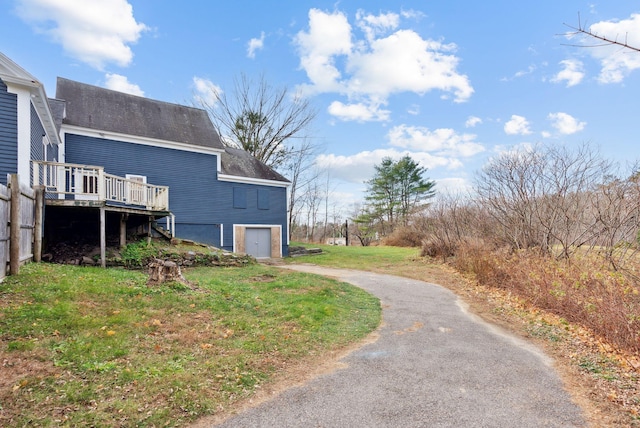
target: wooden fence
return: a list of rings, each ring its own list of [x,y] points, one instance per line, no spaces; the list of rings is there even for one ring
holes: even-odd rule
[[[36,203],[42,193],[20,184],[18,175],[11,175],[9,187],[0,184],[0,281],[9,273],[18,274],[20,265],[34,258],[34,253],[39,253],[39,247],[42,236],[41,210],[43,201]],[[34,251],[34,244],[38,248]]]

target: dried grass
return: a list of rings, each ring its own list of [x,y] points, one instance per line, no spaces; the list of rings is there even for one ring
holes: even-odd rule
[[[461,272],[473,274],[481,284],[506,289],[526,300],[530,305],[555,314],[569,321],[584,326],[606,341],[624,350],[636,353],[640,352],[640,284],[633,278],[607,268],[605,261],[594,254],[559,260],[532,250],[509,253],[485,248],[478,242],[460,247],[453,262],[453,266]]]

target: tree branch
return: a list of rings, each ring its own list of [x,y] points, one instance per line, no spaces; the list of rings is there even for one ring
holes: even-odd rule
[[[580,18],[580,14],[578,14],[578,26],[576,27],[565,23],[563,24],[574,31],[571,33],[565,33],[565,35],[572,35],[581,34],[604,42],[603,44],[591,45],[581,45],[569,44],[569,46],[580,47],[596,47],[609,46],[613,45],[632,50],[633,51],[640,52],[640,47],[633,46],[628,44],[626,40],[626,35],[624,42],[618,41],[617,38],[613,39],[608,37],[599,35],[586,28],[586,25],[583,25]]]

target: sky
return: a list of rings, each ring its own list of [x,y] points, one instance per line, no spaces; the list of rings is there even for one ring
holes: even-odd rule
[[[539,0],[526,3],[502,0],[471,1],[387,0],[318,1],[100,0],[7,0],[0,2],[0,50],[42,82],[49,97],[54,97],[56,76],[164,101],[189,105],[212,89],[232,93],[235,81],[243,74],[252,79],[263,77],[273,87],[305,94],[318,112],[309,136],[319,149],[315,165],[328,171],[332,203],[341,210],[362,199],[366,184],[384,157],[398,159],[408,154],[428,170],[425,177],[435,181],[438,193],[463,192],[471,189],[477,172],[492,158],[504,152],[545,144],[572,147],[587,143],[607,159],[627,165],[639,159],[640,53],[614,46],[597,46],[599,41],[574,35],[571,27],[581,26],[595,33],[640,47],[640,3],[636,1]]]

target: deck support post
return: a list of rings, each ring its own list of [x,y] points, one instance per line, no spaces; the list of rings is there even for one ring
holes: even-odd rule
[[[147,240],[147,244],[149,245],[151,244],[152,234],[152,222],[153,218],[154,217],[150,216],[148,218],[148,225],[147,232],[148,230]]]
[[[101,265],[104,269],[106,266],[106,216],[105,207],[101,205],[100,210],[100,251]]]
[[[128,214],[124,213],[122,213],[120,219],[120,248],[123,249],[126,245],[126,230]]]
[[[40,185],[34,186],[35,194],[35,208],[34,231],[34,241],[33,256],[35,262],[40,262],[42,258],[43,229],[44,221],[44,186]]]

